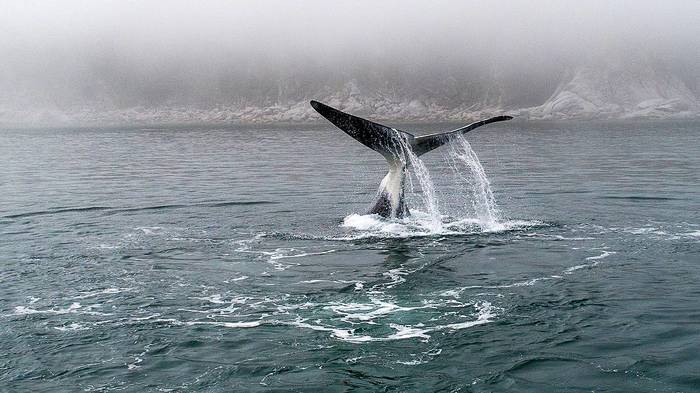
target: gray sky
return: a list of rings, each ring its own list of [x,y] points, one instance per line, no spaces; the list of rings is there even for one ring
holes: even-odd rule
[[[614,58],[625,60],[653,56],[684,72],[691,83],[697,83],[700,54],[700,0],[646,1],[321,1],[55,1],[3,0],[0,16],[0,87],[6,92],[0,103],[10,104],[35,100],[76,102],[106,99],[121,101],[120,106],[133,101],[161,102],[179,98],[177,94],[218,97],[227,93],[218,91],[223,84],[240,92],[250,87],[255,95],[260,81],[293,79],[299,83],[368,76],[406,78],[405,84],[422,75],[469,75],[477,70],[494,69],[529,83],[565,69],[568,65]]]

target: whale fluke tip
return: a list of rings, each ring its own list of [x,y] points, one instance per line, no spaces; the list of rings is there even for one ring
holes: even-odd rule
[[[320,109],[319,108],[322,104],[319,102],[315,100],[311,100],[310,103],[311,106],[316,110]]]

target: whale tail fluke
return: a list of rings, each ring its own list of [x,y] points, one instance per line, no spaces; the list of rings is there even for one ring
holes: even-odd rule
[[[383,217],[400,218],[410,214],[404,200],[404,183],[406,168],[409,161],[406,156],[405,148],[409,148],[417,156],[424,154],[448,142],[453,135],[469,132],[474,129],[487,124],[512,119],[512,116],[499,116],[479,121],[458,129],[446,132],[416,137],[412,134],[389,127],[352,115],[348,114],[317,101],[310,101],[311,106],[320,114],[336,126],[361,143],[383,155],[389,164],[389,171],[382,181],[374,204],[369,213],[378,214]]]
[[[414,153],[419,156],[428,152],[448,142],[451,136],[460,133],[465,133],[487,124],[513,119],[511,116],[498,116],[472,123],[466,126],[451,131],[416,137],[410,133],[376,123],[341,111],[319,102],[311,100],[310,104],[316,111],[336,126],[361,143],[378,152],[388,159],[393,159],[396,155],[397,137],[402,137],[410,144]]]
[[[448,142],[453,135],[466,133],[474,129],[490,123],[511,120],[513,116],[498,116],[472,123],[458,129],[446,132],[416,137],[412,146],[415,154],[419,156],[428,152]]]
[[[394,129],[353,115],[348,114],[317,101],[311,101],[310,104],[316,111],[340,129],[364,145],[376,151],[390,161],[397,158],[398,137],[406,138],[411,143],[415,137],[412,134]]]

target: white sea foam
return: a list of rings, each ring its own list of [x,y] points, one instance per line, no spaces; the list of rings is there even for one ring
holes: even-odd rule
[[[64,332],[69,331],[70,331],[86,330],[90,328],[84,326],[84,325],[77,323],[69,323],[71,324],[60,326],[55,326],[54,329]]]
[[[551,277],[542,277],[534,278],[529,280],[521,281],[510,284],[488,287],[486,288],[510,288],[515,287],[532,286],[536,284],[537,282],[549,280],[553,279],[553,277],[549,276]]]
[[[415,354],[411,353],[410,356],[414,359],[408,360],[402,360],[396,361],[397,364],[401,364],[411,366],[423,364],[427,363],[435,357],[442,353],[442,349],[437,348],[427,351],[423,352],[419,354]]]
[[[360,356],[356,357],[350,358],[345,359],[345,362],[348,363],[354,364],[355,363],[359,360],[364,358],[364,356]]]
[[[152,320],[162,315],[158,313],[156,313],[143,317],[135,317],[131,318],[131,320],[136,321],[141,321]]]
[[[276,249],[274,253],[260,252],[266,255],[270,255],[270,259],[273,260],[283,259],[290,258],[296,258],[310,256],[323,255],[332,253],[337,251],[333,249],[325,251],[317,252],[304,252],[300,250],[292,248],[287,249]],[[291,252],[300,251],[299,253],[295,253],[289,254],[285,253],[288,251],[293,251]]]
[[[327,283],[352,284],[353,284],[357,287],[358,283],[361,287],[363,282],[359,282],[354,280],[340,280],[320,279],[310,279],[312,280],[307,280],[299,281],[298,284],[306,284]]]
[[[101,249],[104,250],[113,250],[121,248],[123,246],[120,244],[113,244],[101,243],[94,247],[95,248]]]
[[[545,234],[534,232],[532,233],[527,233],[521,234],[521,236],[537,238],[541,238],[558,240],[567,241],[575,241],[596,240],[592,237],[566,237],[561,235],[549,234]]]
[[[48,314],[54,314],[58,315],[67,314],[75,314],[98,315],[108,316],[113,314],[92,311],[93,307],[98,309],[99,305],[92,305],[84,308],[79,302],[73,302],[70,306],[63,308],[51,308],[42,310],[24,306],[16,306],[14,309],[14,315]]]
[[[287,325],[319,331],[331,332],[331,336],[348,341],[352,341],[354,340],[359,342],[372,340],[372,338],[368,336],[354,336],[354,330],[343,329],[339,328],[325,326],[320,324],[320,321],[314,321],[316,324],[306,323],[307,319],[297,317],[297,319],[293,321],[278,321],[278,324]]]
[[[563,274],[571,274],[576,271],[582,269],[587,268],[592,266],[592,264],[580,264],[582,265],[578,265],[572,266],[564,270]]]
[[[482,303],[477,303],[476,307],[478,308],[479,312],[476,320],[448,324],[435,329],[436,330],[442,330],[446,329],[453,330],[459,330],[479,325],[485,324],[491,322],[497,315],[496,308],[492,306],[490,302],[480,302]]]
[[[415,338],[425,341],[429,340],[431,338],[427,333],[433,330],[430,328],[425,328],[406,326],[398,324],[389,324],[390,327],[396,330],[395,333],[385,338],[380,338],[380,341],[400,340],[404,339]]]
[[[151,227],[137,227],[133,229],[138,230],[142,232],[147,235],[152,235],[163,232],[163,228],[158,226],[155,226]]]
[[[585,260],[590,261],[594,261],[593,263],[583,264],[573,266],[568,268],[563,271],[563,274],[569,275],[573,273],[578,270],[589,268],[597,266],[601,263],[601,260],[611,255],[616,254],[616,251],[609,251],[603,250],[601,254],[596,256],[586,257]]]
[[[256,251],[251,251],[252,244],[258,241],[267,235],[264,233],[257,233],[253,238],[247,239],[243,239],[234,241],[234,244],[238,244],[236,245],[240,246],[235,249],[236,252],[250,252],[255,253]]]
[[[300,281],[299,284],[312,284],[326,282],[335,282],[334,280],[318,279],[311,279],[313,280],[308,280]]]
[[[143,361],[143,359],[139,357],[136,357],[134,362],[127,365],[127,369],[130,370],[135,370],[140,368],[141,366],[137,365]]]
[[[131,291],[134,289],[132,288],[118,288],[114,287],[112,288],[108,288],[89,291],[81,292],[80,295],[73,297],[75,299],[82,299],[94,297],[101,295],[117,294],[119,293]]]
[[[343,341],[355,343],[364,343],[368,342],[402,340],[414,338],[424,341],[428,341],[431,333],[444,330],[453,331],[487,323],[493,321],[497,314],[497,308],[488,302],[479,302],[472,305],[476,311],[476,319],[462,322],[441,325],[427,326],[420,324],[411,326],[394,323],[388,324],[395,332],[387,336],[355,335],[355,329],[344,329],[322,325],[320,320],[314,321],[314,323],[308,323],[306,319],[299,318],[292,322],[280,322],[286,324],[290,324],[298,327],[321,331],[326,331],[330,332],[332,336]],[[399,310],[403,311],[412,310],[424,307],[397,307],[389,305],[372,315],[372,313],[355,315],[358,319],[366,321],[375,317]],[[352,305],[347,307],[356,310],[367,310],[367,305]]]
[[[261,320],[249,321],[240,321],[234,322],[210,320],[201,321],[197,320],[193,321],[184,321],[172,318],[154,318],[154,316],[150,316],[146,318],[132,318],[131,321],[148,321],[154,323],[166,323],[170,325],[181,326],[188,326],[209,325],[230,328],[251,328],[263,325],[265,322]]]
[[[434,304],[426,303],[424,305],[411,307],[400,306],[394,303],[377,299],[371,299],[371,303],[343,303],[325,307],[336,313],[341,315],[343,321],[351,323],[360,322],[374,323],[375,319],[394,313],[411,311],[420,309],[437,308]]]
[[[424,364],[428,363],[426,362],[428,361],[417,359],[413,360],[407,361],[396,361],[397,364],[409,365],[410,366]]]
[[[124,323],[143,323],[164,324],[178,326],[208,326],[238,329],[256,328],[262,326],[277,326],[286,325],[298,328],[326,332],[333,338],[352,343],[359,343],[413,339],[429,341],[432,333],[441,331],[450,332],[490,322],[498,315],[498,308],[485,301],[470,303],[439,300],[435,302],[427,301],[417,305],[402,306],[390,300],[372,299],[367,303],[322,304],[311,302],[296,304],[288,303],[288,299],[270,299],[266,298],[256,302],[248,302],[251,307],[256,303],[265,304],[264,309],[269,310],[270,305],[276,305],[277,311],[247,314],[257,319],[226,321],[234,315],[229,314],[216,316],[215,310],[178,310],[188,312],[206,311],[208,315],[205,319],[186,319],[164,318],[157,313],[145,316],[128,318]],[[439,309],[446,306],[456,311],[448,313],[439,313],[440,317],[433,317],[414,324],[399,323],[393,314],[401,314],[423,309]],[[329,310],[340,317],[320,317],[312,320],[301,315],[300,310],[308,310],[303,314],[308,314],[312,310]],[[81,329],[84,325],[65,325],[56,329],[64,331]],[[207,298],[215,304],[221,304],[223,297],[213,295]],[[378,328],[383,333],[377,333],[369,329],[370,326]],[[366,326],[362,334],[358,334],[358,326]],[[394,331],[388,334],[381,326],[389,327]],[[245,318],[246,315],[235,314],[236,319]],[[70,310],[81,309],[76,304]],[[67,310],[54,310],[54,312],[70,312]],[[288,319],[284,317],[289,315],[294,319]],[[319,316],[326,314],[320,311]],[[281,301],[286,303],[275,304]]]
[[[585,258],[587,260],[599,260],[607,257],[611,255],[617,253],[613,251],[602,251],[601,255],[593,256]]]
[[[411,325],[396,323],[387,323],[394,333],[380,335],[368,334],[357,334],[356,326],[365,325],[378,326],[375,320],[389,317],[390,314],[428,308],[436,308],[437,304],[427,303],[423,305],[407,307],[397,305],[391,302],[376,300],[368,304],[352,303],[324,306],[324,309],[329,309],[342,316],[340,320],[335,319],[325,320],[320,318],[311,320],[298,315],[292,320],[278,319],[266,319],[263,315],[260,319],[249,321],[201,320],[179,320],[171,318],[159,318],[157,314],[139,318],[132,318],[133,321],[156,323],[166,323],[170,325],[189,326],[201,326],[206,325],[227,328],[255,328],[261,326],[273,326],[286,325],[304,329],[326,332],[332,337],[339,340],[354,343],[359,343],[413,339],[424,341],[430,340],[431,333],[442,331],[454,331],[490,322],[496,317],[498,309],[488,302],[466,303],[460,303],[460,307],[468,307],[471,311],[463,315],[455,314],[456,317],[466,319],[462,322],[455,322],[442,324],[428,325],[421,323]],[[284,307],[288,308],[272,314],[278,316],[290,314],[287,310],[294,310],[315,308],[321,305],[314,303],[308,303],[299,305],[279,305],[280,309]],[[348,327],[338,326],[338,320],[350,325]]]
[[[624,231],[633,234],[637,234],[639,235],[644,234],[667,235],[669,234],[667,232],[657,228],[653,227],[644,227],[642,228],[625,228]]]
[[[222,295],[220,294],[214,294],[207,297],[197,297],[196,299],[204,300],[211,303],[218,304],[222,304],[226,303],[223,299]]]
[[[446,297],[460,298],[463,292],[473,289],[499,289],[523,287],[532,286],[540,282],[552,280],[557,280],[564,279],[565,275],[570,275],[579,270],[598,266],[604,258],[617,253],[614,251],[603,250],[601,254],[585,258],[585,260],[594,262],[575,265],[564,269],[561,274],[554,274],[547,276],[538,277],[521,281],[518,281],[507,284],[495,285],[476,285],[460,287],[442,291],[436,294],[439,296]]]
[[[204,325],[210,325],[231,328],[247,328],[258,327],[263,323],[260,321],[253,321],[231,322],[207,321],[191,321],[183,323],[189,326]]]
[[[336,250],[334,249],[319,251],[308,251],[301,249],[289,247],[283,247],[272,250],[257,250],[253,249],[253,243],[257,242],[267,234],[262,233],[254,236],[253,238],[249,239],[238,240],[233,242],[239,246],[233,251],[243,253],[257,254],[259,259],[266,259],[266,261],[273,266],[275,270],[284,270],[298,264],[286,263],[281,262],[281,260],[288,259],[324,255],[336,252]]]
[[[421,237],[441,235],[470,235],[501,232],[542,225],[541,221],[507,220],[492,223],[487,227],[482,226],[480,220],[472,218],[452,219],[446,216],[442,216],[442,224],[436,227],[429,215],[419,210],[412,210],[411,216],[401,219],[389,220],[374,214],[365,215],[351,214],[345,217],[341,226],[359,232],[343,237],[331,237],[326,240],[358,240],[364,238],[400,238]]]
[[[667,240],[677,240],[681,238],[683,234],[669,233],[669,231],[661,228],[647,226],[638,228],[634,227],[616,228],[609,228],[610,230],[615,231],[620,231],[631,234],[638,235],[644,235],[648,237],[653,238]]]
[[[142,352],[135,356],[134,357],[134,362],[127,365],[128,370],[135,370],[142,367],[138,365],[144,361],[144,359],[145,355],[149,352],[151,347],[154,344],[147,344]]]
[[[692,232],[684,233],[685,236],[694,237],[700,238],[700,231],[694,231]]]

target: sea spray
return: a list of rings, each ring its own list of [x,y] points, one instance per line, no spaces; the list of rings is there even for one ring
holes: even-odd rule
[[[372,220],[364,223],[363,216],[353,215],[345,218],[344,226],[367,230],[367,225],[382,232],[402,232],[406,230],[437,234],[455,231],[455,224],[460,225],[469,222],[477,225],[483,230],[491,231],[505,229],[507,225],[500,223],[501,219],[489,181],[476,153],[463,135],[454,135],[447,144],[444,158],[457,180],[456,186],[465,188],[467,192],[461,192],[455,195],[460,206],[470,206],[473,210],[475,217],[465,213],[456,215],[457,221],[444,223],[436,190],[426,165],[413,151],[409,138],[395,130],[397,137],[394,144],[391,148],[406,172],[405,180],[406,191],[420,196],[421,203],[406,223],[397,222],[390,224]],[[421,193],[416,192],[416,183]],[[410,227],[417,226],[410,230],[406,225]],[[397,224],[400,228],[394,228]]]
[[[424,208],[427,210],[428,218],[427,223],[428,229],[432,232],[438,232],[442,230],[442,224],[438,201],[435,192],[435,188],[430,176],[429,172],[422,160],[414,153],[408,139],[395,129],[399,145],[396,152],[400,152],[399,156],[405,166],[412,169],[422,191],[421,196]],[[407,177],[410,192],[414,192],[414,185],[409,173]]]
[[[466,186],[468,185],[471,191],[470,201],[480,225],[483,229],[490,230],[496,230],[501,227],[500,220],[500,214],[488,179],[478,157],[465,137],[461,134],[451,136],[451,141],[447,145],[448,150],[445,156],[447,161],[457,178]],[[467,176],[464,172],[465,167],[469,172],[470,176]]]

